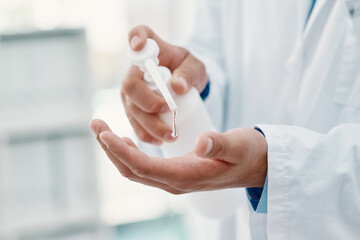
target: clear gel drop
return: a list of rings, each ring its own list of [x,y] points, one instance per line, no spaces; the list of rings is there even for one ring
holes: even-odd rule
[[[171,134],[174,138],[178,136],[178,133],[176,125],[176,117],[177,111],[175,110],[171,113],[173,113],[172,126],[172,134]]]

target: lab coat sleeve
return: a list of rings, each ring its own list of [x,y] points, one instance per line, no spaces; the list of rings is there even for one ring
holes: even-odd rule
[[[266,176],[266,180],[263,188],[247,188],[246,191],[248,198],[250,202],[251,206],[255,212],[260,213],[267,213],[267,196],[268,180]]]
[[[223,68],[222,34],[220,34],[221,29],[221,1],[207,0],[199,0],[198,7],[195,18],[195,25],[191,35],[185,46],[194,56],[204,63],[209,80],[211,83],[210,91],[208,96],[205,101],[206,106],[211,117],[214,125],[217,130],[221,131],[222,129],[223,118],[225,89],[225,76]]]
[[[268,239],[297,239],[297,236],[302,236],[302,239],[318,239],[315,237],[320,235],[322,239],[358,239],[360,233],[360,125],[354,124],[342,124],[332,129],[326,134],[320,134],[303,128],[292,126],[256,125],[265,133],[268,144],[268,200],[267,204],[268,216]]]

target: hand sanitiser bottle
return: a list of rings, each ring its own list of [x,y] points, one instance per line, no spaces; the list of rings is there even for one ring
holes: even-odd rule
[[[196,138],[206,131],[215,131],[205,106],[197,90],[193,87],[184,95],[178,95],[173,92],[170,86],[171,74],[170,70],[163,66],[158,66],[159,61],[157,57],[159,53],[159,48],[156,42],[148,38],[145,47],[140,51],[129,51],[129,57],[133,64],[139,67],[144,73],[144,79],[149,87],[162,95],[166,101],[171,111],[163,114],[159,114],[160,119],[173,129],[173,136],[178,136],[177,140],[169,143],[167,142],[162,144],[161,149],[165,157],[175,157],[182,156],[193,150],[195,144]]]
[[[170,86],[171,74],[170,70],[163,66],[158,66],[159,62],[158,58],[159,48],[156,42],[151,39],[147,39],[146,44],[142,50],[138,51],[129,50],[128,55],[133,64],[139,67],[140,70],[144,72],[144,78],[149,88],[162,95],[170,108],[170,112],[159,115],[160,119],[173,129],[173,136],[177,135],[178,137],[174,142],[164,143],[160,147],[164,156],[168,158],[182,156],[194,150],[196,138],[206,131],[215,131],[213,124],[199,93],[193,86],[189,92],[184,95],[178,95],[173,92]],[[209,217],[220,218],[225,217],[234,212],[239,202],[237,197],[238,193],[233,189],[220,190],[207,192],[200,192],[189,194],[189,198],[193,206],[202,214]]]

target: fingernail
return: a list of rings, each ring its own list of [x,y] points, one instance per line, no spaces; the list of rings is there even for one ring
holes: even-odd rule
[[[188,82],[187,81],[184,77],[180,76],[178,77],[176,77],[175,80],[179,84],[183,87],[184,90],[186,90],[188,86]]]
[[[172,141],[175,139],[172,137],[172,133],[167,133],[166,135],[165,133],[164,139],[167,141]]]
[[[135,36],[131,39],[130,44],[131,42],[131,46],[133,49],[136,48],[141,41],[140,37],[136,36]]]
[[[103,133],[100,133],[99,137],[103,144],[104,144],[108,147],[109,144],[108,143],[106,139],[105,140],[103,136],[105,132],[101,132]]]
[[[164,105],[161,109],[160,111],[161,113],[165,113],[171,110],[169,109],[168,105]]]
[[[213,140],[210,138],[208,138],[208,142],[207,147],[205,153],[205,155],[209,154],[213,147]]]

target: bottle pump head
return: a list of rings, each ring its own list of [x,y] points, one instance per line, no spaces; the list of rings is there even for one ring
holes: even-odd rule
[[[174,111],[178,108],[166,85],[165,81],[163,80],[158,67],[159,62],[158,57],[159,52],[159,48],[156,42],[152,39],[148,38],[145,45],[143,49],[139,51],[135,51],[130,49],[128,53],[129,59],[131,60],[132,64],[138,66],[141,71],[149,73],[151,77],[154,81],[160,92],[164,98],[168,105],[171,111]]]

